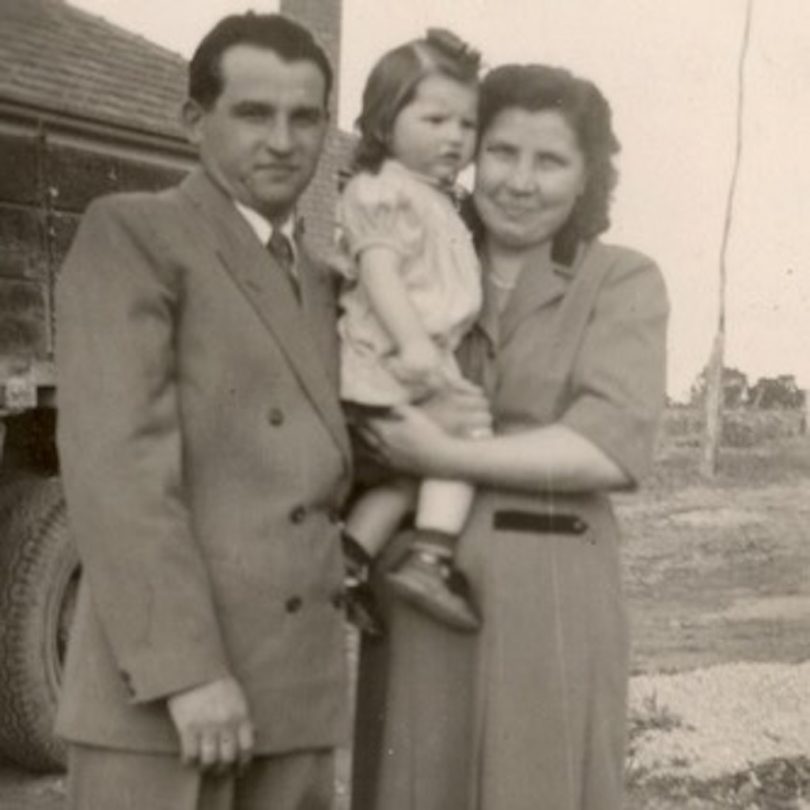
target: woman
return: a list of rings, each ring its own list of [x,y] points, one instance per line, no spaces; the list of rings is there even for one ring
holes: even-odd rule
[[[595,240],[608,226],[608,206],[616,175],[611,159],[618,149],[607,103],[596,87],[562,70],[541,66],[506,66],[492,71],[482,83],[474,203],[483,228],[480,251],[485,273],[485,309],[465,348],[465,368],[481,380],[491,397],[496,436],[474,440],[452,437],[412,407],[402,409],[397,420],[377,420],[371,432],[383,455],[394,466],[423,475],[466,479],[478,485],[477,500],[459,546],[458,559],[478,598],[485,625],[477,636],[458,635],[401,604],[388,602],[389,639],[383,644],[366,644],[361,659],[354,788],[355,810],[621,810],[628,649],[625,615],[621,592],[617,528],[606,492],[635,486],[650,465],[655,427],[664,398],[667,298],[659,271],[644,255]]]

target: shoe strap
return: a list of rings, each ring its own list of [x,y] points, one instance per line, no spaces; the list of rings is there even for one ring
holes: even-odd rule
[[[365,568],[371,565],[373,558],[369,553],[357,540],[344,530],[341,534],[341,540],[344,556],[349,563],[357,567]]]
[[[447,556],[436,552],[431,549],[420,547],[415,547],[414,552],[415,556],[422,561],[430,565],[437,566],[447,565],[448,560]]]

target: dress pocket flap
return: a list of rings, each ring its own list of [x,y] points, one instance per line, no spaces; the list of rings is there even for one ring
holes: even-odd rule
[[[517,532],[567,534],[580,535],[588,531],[588,523],[581,518],[571,514],[542,512],[533,512],[518,510],[496,510],[493,515],[493,526],[495,530],[500,530]]]

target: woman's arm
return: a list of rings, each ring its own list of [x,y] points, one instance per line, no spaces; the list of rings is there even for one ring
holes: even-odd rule
[[[379,451],[391,464],[422,475],[465,478],[480,484],[534,491],[586,491],[633,486],[650,467],[655,429],[664,399],[666,370],[665,341],[668,304],[660,272],[646,259],[628,252],[616,265],[597,302],[571,371],[569,404],[555,424],[470,442],[445,436],[418,412],[403,408],[397,422],[376,421],[371,439],[379,443]]]
[[[461,478],[480,485],[536,492],[581,492],[622,488],[632,484],[630,477],[608,456],[592,442],[563,425],[558,424],[536,428],[523,432],[478,439],[465,439],[447,435],[416,407],[404,406],[396,411],[396,418],[371,420],[368,426],[370,442],[376,446],[386,463],[395,468],[415,474],[440,478]]]

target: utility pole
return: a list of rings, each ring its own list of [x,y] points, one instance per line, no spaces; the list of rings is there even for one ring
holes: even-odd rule
[[[717,328],[707,369],[705,408],[705,430],[701,463],[701,473],[707,477],[714,477],[717,472],[723,421],[723,375],[725,355],[726,317],[727,256],[743,143],[745,68],[750,39],[753,0],[747,0],[742,40],[738,63],[738,75],[735,152],[726,203],[725,216],[720,250],[719,267],[718,315]]]

